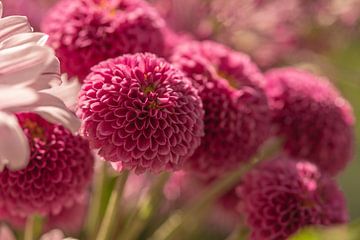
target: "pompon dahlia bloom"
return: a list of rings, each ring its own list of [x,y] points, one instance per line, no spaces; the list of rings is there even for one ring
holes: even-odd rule
[[[3,3],[5,7],[4,14],[5,16],[12,15],[23,15],[28,17],[33,27],[37,30],[39,29],[41,21],[44,16],[45,12],[58,0],[2,0]]]
[[[62,71],[66,72],[71,76],[78,76],[82,81],[90,71],[90,68],[95,65],[104,60],[122,55],[126,53],[151,52],[161,55],[164,49],[164,42],[162,29],[165,25],[164,21],[159,17],[155,10],[144,1],[139,0],[61,0],[49,12],[42,25],[42,30],[50,36],[49,41],[49,45],[54,48],[61,62]]]
[[[60,125],[53,124],[45,120],[35,113],[18,113],[17,115],[20,125],[23,129],[28,139],[31,149],[31,156],[30,161],[27,167],[21,170],[15,171],[10,171],[7,169],[0,173],[0,214],[1,218],[14,217],[26,217],[33,214],[47,215],[51,213],[56,214],[60,212],[65,206],[69,206],[81,199],[81,195],[88,186],[93,172],[94,159],[88,146],[88,142],[78,136],[72,134],[71,132]]]
[[[195,172],[209,176],[216,176],[236,166],[242,162],[246,162],[258,149],[261,144],[267,139],[269,126],[269,111],[265,94],[262,88],[264,83],[263,77],[256,65],[250,59],[247,55],[233,51],[219,44],[209,41],[202,42],[191,42],[181,45],[173,51],[172,61],[178,66],[193,80],[193,84],[197,87],[205,109],[205,135],[202,139],[201,145],[187,163],[187,167]]]
[[[136,54],[134,55],[126,55],[103,62],[92,68],[92,72],[85,80],[80,93],[78,109],[78,116],[83,120],[81,130],[84,136],[89,140],[92,147],[100,149],[99,155],[112,162],[115,169],[133,169],[138,173],[148,170],[157,172],[161,170],[170,170],[179,169],[188,158],[200,144],[200,139],[203,134],[203,111],[201,101],[190,81],[180,71],[164,60],[152,54]]]
[[[237,190],[241,201],[239,207],[240,212],[245,214],[247,224],[250,228],[251,232],[250,240],[284,240],[301,228],[310,225],[326,225],[341,224],[347,222],[348,218],[344,196],[333,180],[325,176],[321,175],[316,166],[308,162],[302,161],[296,162],[284,157],[279,157],[270,161],[266,161],[245,175],[243,183]]]
[[[347,102],[327,79],[310,74],[310,73],[292,68],[282,68],[270,70],[266,74],[267,82],[266,89],[272,114],[276,134],[284,138],[284,146],[285,152],[294,157],[299,158],[305,158],[314,163],[322,170],[332,175],[339,173],[346,165],[352,157],[354,145],[354,135],[353,131],[354,119],[351,107]]]
[[[6,166],[12,170],[17,170],[26,166],[28,162],[30,152],[26,137],[20,127],[16,118],[13,113],[21,111],[32,111],[38,113],[50,121],[60,123],[74,131],[76,130],[78,121],[74,115],[69,111],[61,100],[53,95],[49,92],[51,84],[60,80],[59,63],[52,50],[44,45],[47,39],[47,35],[40,33],[34,33],[26,18],[21,16],[8,16],[0,19],[0,171]],[[0,12],[2,12],[2,5],[0,1]]]

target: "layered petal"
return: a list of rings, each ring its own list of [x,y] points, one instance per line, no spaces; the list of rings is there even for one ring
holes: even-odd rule
[[[29,43],[34,43],[41,46],[44,46],[48,38],[48,35],[38,32],[27,32],[23,33],[17,34],[8,38],[2,42],[1,42],[0,46],[0,50],[3,49],[14,47]]]
[[[49,64],[54,62],[54,53],[50,48],[36,45],[37,44],[26,44],[23,45],[7,49],[0,51],[0,84],[5,85],[12,85],[27,86],[32,85],[32,89],[33,88],[37,90],[41,89],[44,84],[40,82],[42,81],[46,82],[50,78],[46,78],[38,79],[38,78],[49,65]],[[34,84],[36,80],[38,83]],[[54,67],[51,65],[53,70]]]
[[[20,33],[31,32],[32,28],[29,23],[26,17],[24,16],[8,16],[10,17],[5,17],[0,19],[0,42],[10,37]]]
[[[19,125],[16,117],[0,111],[0,170],[2,170],[5,166],[12,170],[17,170],[22,168],[26,166],[29,160],[30,154],[29,145],[26,137],[22,129]]]

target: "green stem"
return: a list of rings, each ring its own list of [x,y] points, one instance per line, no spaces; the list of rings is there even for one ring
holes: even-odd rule
[[[148,194],[141,199],[135,209],[130,215],[123,229],[125,229],[119,235],[117,239],[120,240],[126,239],[127,240],[131,240],[136,239],[158,208],[161,202],[163,195],[163,188],[170,176],[170,173],[163,173],[156,179],[149,190]]]
[[[190,204],[183,209],[178,211],[162,224],[158,230],[149,238],[152,240],[166,240],[173,239],[181,229],[182,225],[186,223],[190,226],[195,224],[199,218],[201,218],[201,213],[219,197],[231,188],[235,184],[236,184],[243,174],[245,173],[255,165],[257,161],[253,161],[245,166],[229,173],[223,178],[219,180],[205,190],[204,194],[200,194],[200,197]]]
[[[35,217],[33,216],[29,216],[26,221],[24,236],[24,240],[32,240],[36,239],[34,237],[34,231]]]
[[[230,235],[224,240],[239,240],[246,239],[246,237],[248,234],[248,229],[244,228],[245,227],[241,224],[240,224],[236,226],[232,233],[230,233]]]
[[[89,214],[87,219],[86,228],[86,237],[88,238],[91,236],[95,236],[97,232],[100,223],[101,211],[101,203],[104,193],[103,191],[105,187],[106,177],[107,167],[106,169],[106,164],[102,164],[101,168],[96,176],[94,190],[92,194],[92,197],[89,209]]]
[[[116,220],[119,204],[120,206],[122,196],[125,186],[129,173],[128,171],[123,171],[117,178],[116,183],[111,195],[109,203],[107,207],[106,212],[101,224],[99,232],[97,236],[96,240],[110,240],[112,236],[111,236],[115,226],[118,224]]]

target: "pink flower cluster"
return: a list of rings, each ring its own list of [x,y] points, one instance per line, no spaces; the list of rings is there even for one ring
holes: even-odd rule
[[[305,161],[300,161],[296,162],[284,157],[279,157],[263,163],[245,176],[242,185],[237,188],[237,193],[240,199],[239,210],[245,213],[246,217],[246,222],[251,229],[251,240],[269,240],[286,239],[298,230],[305,226],[314,225],[324,225],[341,224],[346,222],[348,218],[344,197],[334,181],[321,173],[315,165]]]
[[[82,218],[72,219],[72,225],[65,224],[76,210],[83,216],[95,161],[91,149],[117,171],[132,171],[137,174],[182,171],[174,174],[164,189],[165,197],[174,201],[181,195],[190,198],[197,193],[197,189],[212,185],[216,180],[249,163],[270,137],[281,139],[280,153],[274,158],[265,160],[251,170],[218,201],[234,213],[231,219],[244,217],[246,226],[250,229],[250,240],[284,240],[303,227],[311,225],[329,225],[345,223],[348,219],[344,197],[333,178],[343,170],[352,158],[354,143],[354,119],[351,106],[327,79],[293,67],[272,69],[263,74],[255,61],[245,54],[213,41],[198,41],[187,35],[178,35],[153,7],[143,0],[61,0],[48,13],[41,27],[49,36],[48,45],[53,48],[61,62],[62,72],[78,79],[80,84],[76,105],[76,115],[82,121],[79,133],[69,131],[63,125],[71,119],[65,110],[46,115],[43,108],[25,111],[13,111],[21,134],[30,150],[29,164],[22,169],[9,169],[3,160],[5,168],[0,174],[0,218],[16,225],[22,225],[26,218],[34,214],[41,214],[49,219],[49,229],[54,225],[72,230],[75,225],[81,225]],[[254,19],[248,18],[245,11],[240,12],[240,23],[253,25],[253,20],[262,17],[258,10],[274,13],[274,9],[285,18],[293,18],[287,10],[301,5],[296,1],[279,1],[275,4],[244,0]],[[271,14],[270,21],[254,27],[258,29],[275,28],[284,42],[289,42],[292,36],[283,33],[283,22]],[[31,35],[23,38],[2,42],[2,46],[37,38]],[[233,9],[227,9],[216,17],[224,18],[231,25],[235,22],[227,18]],[[12,80],[12,71],[4,71],[6,78],[0,77],[0,83]],[[52,92],[62,96],[66,95],[61,90],[52,88]],[[219,3],[215,0],[211,6],[215,12]],[[49,97],[60,109],[66,107]],[[51,117],[63,120],[54,123]],[[63,90],[75,93],[66,86]],[[55,63],[48,67],[58,69]],[[41,88],[39,95],[46,94]],[[18,75],[24,78],[26,72]]]

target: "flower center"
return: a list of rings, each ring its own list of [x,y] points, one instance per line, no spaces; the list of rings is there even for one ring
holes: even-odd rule
[[[158,104],[155,100],[153,101],[151,101],[148,106],[149,106],[150,109],[157,109],[159,105]]]
[[[236,89],[239,89],[240,87],[240,85],[238,81],[232,76],[226,72],[224,71],[218,70],[217,72],[220,77],[224,78],[228,82],[230,86]]]
[[[116,15],[117,11],[117,10],[116,6],[115,6],[108,1],[110,0],[100,0],[98,4],[100,8],[108,11],[109,15],[113,17],[114,16]]]
[[[35,122],[31,120],[27,119],[26,119],[23,124],[23,128],[24,128],[28,129],[30,133],[33,138],[44,139],[45,139],[45,130],[41,127]]]
[[[155,85],[153,84],[149,84],[149,85],[145,87],[142,89],[145,95],[146,94],[147,95],[152,92],[155,91]]]

